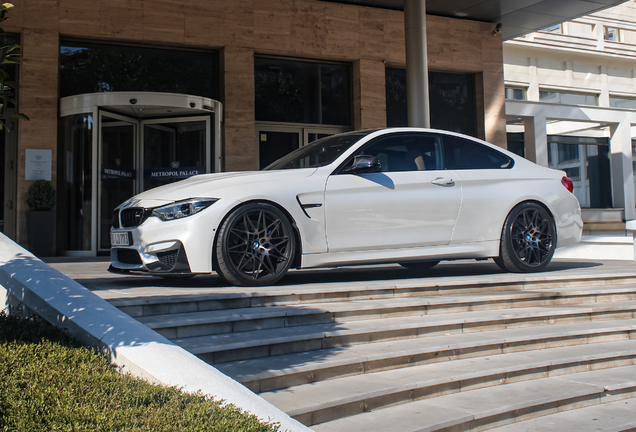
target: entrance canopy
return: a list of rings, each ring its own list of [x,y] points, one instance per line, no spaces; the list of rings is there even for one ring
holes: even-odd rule
[[[450,17],[493,23],[502,23],[501,34],[504,40],[507,40],[542,29],[614,6],[625,3],[625,0],[504,0],[426,0],[426,13],[432,15]],[[399,10],[405,10],[405,0],[325,0],[336,2]]]

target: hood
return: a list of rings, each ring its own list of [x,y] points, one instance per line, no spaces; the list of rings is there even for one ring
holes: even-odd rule
[[[197,175],[184,180],[155,188],[141,193],[129,199],[120,205],[120,209],[133,206],[156,207],[176,201],[185,200],[191,198],[229,198],[240,199],[240,196],[229,196],[228,189],[232,188],[236,195],[236,186],[248,186],[255,183],[278,182],[286,183],[311,176],[316,170],[315,168],[304,169],[269,171],[252,171],[220,173]]]

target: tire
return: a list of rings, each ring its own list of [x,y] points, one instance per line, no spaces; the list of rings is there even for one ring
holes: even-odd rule
[[[222,224],[219,230],[214,252],[218,266],[217,272],[220,276],[233,285],[246,286],[257,286],[270,285],[276,283],[286,274],[292,263],[295,251],[295,238],[293,228],[288,218],[275,206],[265,203],[252,203],[240,207],[232,211]]]
[[[401,266],[410,270],[416,270],[423,271],[428,270],[436,266],[441,261],[436,260],[434,261],[421,261],[401,262],[399,263]]]
[[[520,273],[542,271],[550,262],[556,249],[557,239],[555,222],[553,218],[544,207],[536,203],[526,202],[518,205],[511,211],[506,219],[502,232],[500,244],[500,256],[494,258],[495,263],[505,271]]]

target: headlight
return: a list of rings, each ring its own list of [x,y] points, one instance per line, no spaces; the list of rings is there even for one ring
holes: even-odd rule
[[[164,206],[153,209],[152,215],[157,217],[164,221],[174,220],[184,218],[198,213],[215,203],[219,199],[206,199],[197,198],[177,202]]]

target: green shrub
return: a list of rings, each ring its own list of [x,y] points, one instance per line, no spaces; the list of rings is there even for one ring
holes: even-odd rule
[[[36,431],[49,430],[72,431],[96,430],[103,431],[277,431],[279,426],[260,423],[256,417],[245,413],[233,406],[225,406],[202,395],[181,393],[177,388],[151,385],[144,381],[117,372],[100,353],[83,347],[53,327],[30,320],[19,320],[0,313],[0,431]]]
[[[55,191],[50,182],[43,180],[36,180],[29,188],[25,200],[30,209],[34,211],[47,211],[52,209],[55,204]]]

